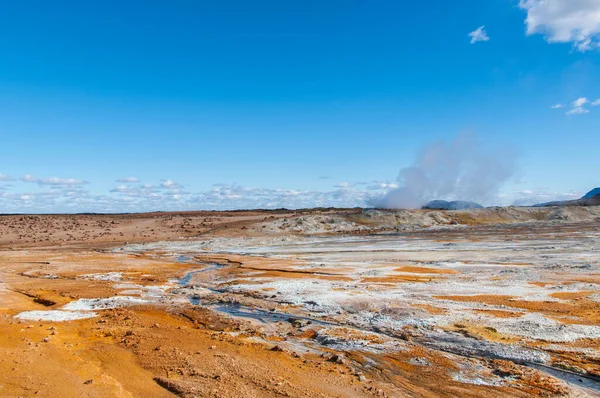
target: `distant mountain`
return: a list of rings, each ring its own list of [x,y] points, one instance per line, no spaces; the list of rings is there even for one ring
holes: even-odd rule
[[[560,201],[556,201],[538,204],[534,205],[534,207],[553,207],[576,206],[600,206],[600,186],[599,188],[595,188],[589,192],[581,198],[576,200]]]
[[[592,198],[592,197],[600,195],[600,187],[593,189],[581,198],[584,199]]]
[[[453,201],[437,200],[433,200],[424,205],[421,209],[444,210],[455,210],[476,209],[480,209],[485,208],[479,204],[474,202],[462,201]]]

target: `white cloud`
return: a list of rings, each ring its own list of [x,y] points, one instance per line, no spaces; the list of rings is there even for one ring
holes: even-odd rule
[[[365,191],[345,187],[337,190],[325,192],[244,187],[236,185],[223,185],[204,192],[200,192],[192,195],[189,202],[196,208],[223,210],[230,209],[259,209],[288,208],[292,209],[314,207],[363,207],[368,196]]]
[[[469,33],[468,36],[471,37],[471,44],[482,41],[484,42],[489,40],[490,39],[485,30],[485,25],[479,27],[475,30]]]
[[[0,181],[6,182],[7,181],[14,181],[14,179],[9,176],[10,175],[0,173]]]
[[[167,179],[168,180],[162,180],[161,185],[159,185],[163,188],[168,189],[181,189],[182,187],[181,185],[171,180]]]
[[[354,185],[348,182],[340,182],[340,183],[336,185],[336,187],[341,188],[348,188],[353,186]]]
[[[367,188],[369,190],[382,190],[395,189],[399,187],[399,185],[395,183],[383,182],[375,181],[368,185]]]
[[[566,111],[566,115],[571,115],[586,114],[590,111],[582,107],[575,107],[567,112]]]
[[[580,192],[559,192],[542,189],[527,189],[525,190],[516,191],[511,195],[512,199],[512,204],[510,201],[505,204],[511,204],[524,206],[554,201],[579,199],[583,194]]]
[[[55,177],[43,178],[38,178],[30,174],[27,174],[21,177],[21,181],[29,183],[37,183],[38,185],[53,186],[78,186],[82,185],[87,184],[87,181],[77,179],[69,178],[67,179]]]
[[[20,178],[24,182],[36,182],[39,180],[36,177],[30,174],[27,174]]]
[[[134,177],[124,177],[126,178],[121,178],[116,180],[116,182],[129,183],[137,183],[141,181],[138,178]]]
[[[19,183],[0,191],[0,208],[7,213],[45,213],[62,212],[66,213],[87,212],[138,212],[162,210],[169,211],[202,210],[265,209],[286,208],[291,209],[321,207],[363,207],[373,195],[397,188],[397,183],[383,180],[370,182],[359,189],[356,183],[326,191],[280,189],[248,187],[232,184],[217,184],[209,189],[193,192],[177,189],[165,189],[163,185],[172,186],[179,184],[166,180],[159,183],[121,183],[109,192],[97,193],[89,191],[86,185],[52,185],[36,191],[19,191]],[[509,204],[517,201],[521,204],[542,202],[562,198],[574,198],[582,195],[523,189],[509,193],[505,198],[497,198]],[[38,179],[32,176],[33,181],[37,183]]]
[[[527,26],[527,35],[544,34],[548,43],[572,43],[577,50],[582,52],[600,48],[600,1],[596,0],[520,0],[519,7],[527,11],[527,16],[525,22]]]
[[[581,97],[577,99],[571,105],[575,108],[581,107],[586,104],[590,102],[589,101],[588,99],[584,97]]]
[[[109,192],[118,193],[125,193],[133,189],[126,185],[120,185],[115,188],[114,188]]]
[[[62,186],[74,186],[86,184],[87,182],[82,180],[74,179],[70,178],[66,179],[55,177],[50,177],[48,178],[43,178],[36,181],[39,185]]]
[[[600,106],[600,99],[596,99],[596,100],[592,102],[586,97],[580,97],[570,103],[571,109],[566,112],[566,115],[577,115],[590,113],[590,110],[586,106],[588,105],[593,107]],[[551,106],[552,109],[560,109],[566,106],[560,103],[555,105]]]

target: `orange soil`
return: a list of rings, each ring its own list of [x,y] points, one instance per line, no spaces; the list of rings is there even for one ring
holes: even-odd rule
[[[432,305],[428,304],[413,304],[412,306],[426,310],[429,313],[433,315],[443,315],[449,312],[445,309],[436,307]]]
[[[594,294],[596,294],[599,292],[587,291],[580,291],[578,292],[560,292],[552,293],[551,296],[562,300],[579,300],[587,297]]]
[[[534,371],[504,361],[488,361],[485,366],[516,376],[510,387],[491,387],[460,383],[451,378],[461,362],[408,341],[409,350],[384,354],[349,352],[348,357],[366,365],[366,380],[361,380],[352,364],[336,363],[312,354],[301,355],[270,350],[282,337],[269,334],[251,324],[219,316],[205,309],[184,304],[167,307],[147,306],[101,311],[98,318],[69,322],[19,322],[12,317],[21,311],[55,309],[76,298],[110,297],[118,293],[110,281],[86,280],[76,277],[90,273],[122,272],[126,283],[157,286],[185,274],[191,265],[139,256],[94,251],[126,242],[145,242],[205,236],[248,236],[247,228],[267,220],[310,214],[331,214],[360,219],[360,209],[336,210],[160,213],[133,215],[0,216],[0,247],[8,249],[0,252],[0,381],[0,396],[184,396],[228,397],[323,396],[421,396],[425,397],[536,396],[560,395],[565,392],[560,385]],[[600,304],[587,299],[587,291],[579,295],[555,296],[569,302],[558,303],[529,302],[508,296],[449,296],[436,298],[509,306],[516,311],[480,311],[493,316],[519,316],[518,310],[538,312],[562,321],[596,325],[600,323]],[[256,276],[279,278],[305,277],[344,280],[352,269],[317,269],[324,274],[300,272],[296,267],[302,262],[230,255],[219,259],[230,266],[218,271],[240,279]],[[415,233],[415,240],[422,234],[445,241],[472,240],[483,241],[499,233],[491,227],[477,227],[464,232],[426,231]],[[511,342],[511,337],[500,335],[492,329],[470,324],[459,325],[454,330],[492,341]],[[393,275],[388,277],[364,278],[363,283],[380,283],[376,288],[397,283],[441,280],[421,275]],[[566,362],[599,375],[597,361],[578,354],[560,353]],[[475,225],[505,221],[500,215],[456,213],[454,218]],[[531,239],[531,226],[515,226],[510,232],[513,240]],[[398,267],[397,272],[452,274],[456,272],[434,272],[430,267]],[[566,346],[600,349],[599,339],[574,341]],[[307,340],[317,337],[314,328],[289,332]],[[536,236],[555,233],[556,226],[541,226],[536,231]],[[574,280],[600,284],[600,273]],[[445,310],[430,305],[415,306],[435,314]],[[578,231],[581,226],[563,227],[563,231]],[[430,365],[411,362],[416,358],[424,358]]]
[[[414,275],[389,275],[391,276],[379,277],[370,277],[364,278],[359,281],[362,283],[395,283],[418,282],[429,282],[440,279],[431,277]]]
[[[524,312],[517,312],[498,310],[475,310],[475,312],[485,315],[488,315],[499,318],[512,318],[519,317],[525,314]]]
[[[583,299],[576,301],[566,303],[558,302],[550,302],[530,301],[520,300],[512,296],[492,295],[478,295],[476,296],[435,296],[435,298],[462,302],[469,302],[484,303],[494,305],[499,305],[526,310],[532,312],[538,312],[551,317],[565,323],[576,323],[586,325],[600,325],[600,303],[594,301]]]
[[[456,323],[447,328],[450,330],[457,331],[467,336],[489,341],[497,342],[506,344],[521,341],[522,339],[518,337],[501,334],[496,329],[475,324],[471,322],[467,322],[463,323]]]
[[[68,322],[35,322],[14,320],[13,315],[26,310],[56,309],[64,303],[80,297],[106,297],[116,294],[111,281],[72,279],[69,275],[107,271],[124,272],[124,282],[140,283],[141,274],[151,274],[155,285],[182,273],[188,265],[115,254],[31,252],[3,252],[3,262],[14,264],[15,271],[0,267],[0,280],[21,293],[0,288],[0,350],[5,354],[0,358],[0,396],[154,396],[203,396],[212,397],[265,396],[369,396],[367,387],[378,384],[360,383],[346,365],[331,363],[317,357],[295,357],[285,352],[272,352],[269,345],[231,336],[226,332],[242,330],[238,322],[217,316],[212,312],[196,307],[190,311],[184,307],[171,311],[159,306],[99,311],[100,317]],[[21,276],[18,269],[29,270],[28,261],[35,259],[46,261],[41,270],[45,274],[59,274],[57,279]],[[37,296],[57,303],[47,307],[34,301]]]

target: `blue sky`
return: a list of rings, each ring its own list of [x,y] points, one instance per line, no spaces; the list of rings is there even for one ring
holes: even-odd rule
[[[424,2],[368,1],[97,1],[23,1],[0,4],[0,212],[125,211],[258,207],[363,206],[366,200],[403,183],[396,180],[401,169],[410,166],[423,148],[438,140],[449,141],[463,132],[474,133],[488,148],[510,148],[518,154],[516,172],[491,196],[485,197],[486,204],[532,203],[541,200],[579,196],[599,184],[600,110],[600,69],[600,1],[592,0],[441,0]]]

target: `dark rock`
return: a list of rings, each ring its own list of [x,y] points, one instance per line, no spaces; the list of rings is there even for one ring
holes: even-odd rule
[[[329,359],[332,363],[333,362],[340,364],[347,364],[347,360],[343,354],[335,354]]]
[[[38,296],[34,298],[34,302],[48,307],[56,304],[56,302],[48,299],[46,299]]]
[[[312,322],[309,320],[294,318],[290,318],[286,321],[288,322],[293,326],[296,328],[301,328],[306,326],[310,324]]]

